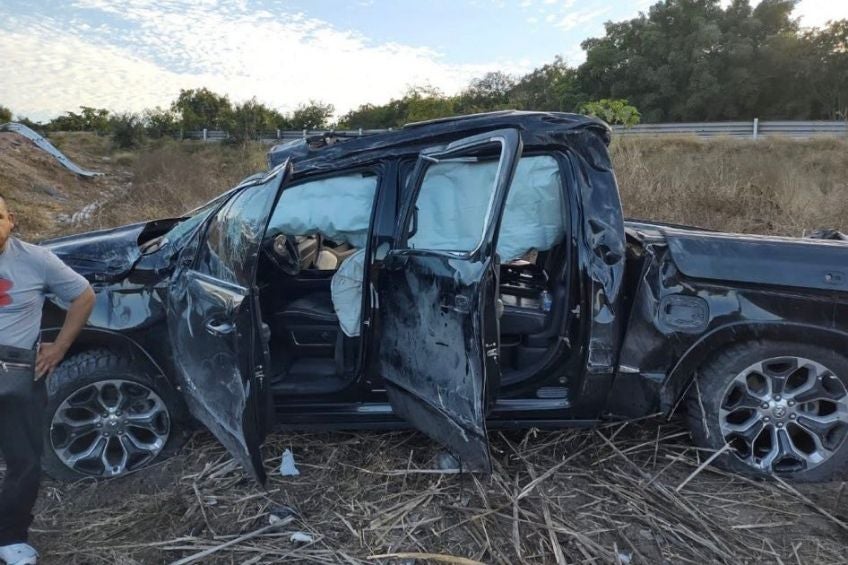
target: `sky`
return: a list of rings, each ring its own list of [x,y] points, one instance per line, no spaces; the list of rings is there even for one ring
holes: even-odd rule
[[[239,103],[254,96],[262,103],[287,113],[311,99],[332,103],[339,115],[364,103],[384,103],[415,85],[433,85],[448,95],[460,91],[472,79],[494,69],[520,75],[561,55],[572,66],[584,61],[581,40],[603,34],[603,22],[633,18],[655,1],[651,0],[95,0],[0,0],[0,102],[16,114],[41,122],[83,105],[123,112],[170,105],[181,89],[207,87]],[[822,25],[829,19],[848,18],[848,0],[801,0],[793,14],[806,26]]]

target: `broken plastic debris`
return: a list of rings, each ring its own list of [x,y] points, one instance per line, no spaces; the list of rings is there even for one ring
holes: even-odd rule
[[[287,523],[292,521],[296,517],[296,512],[291,507],[279,505],[274,505],[269,510],[269,523],[272,524],[283,522]]]
[[[632,553],[618,552],[617,556],[618,558],[618,562],[622,564],[623,565],[628,565],[631,563],[632,559]]]
[[[437,456],[437,465],[440,470],[448,471],[453,470],[458,470],[460,466],[459,465],[459,461],[451,454],[447,452],[440,452]]]
[[[306,533],[302,532],[293,532],[289,540],[294,543],[311,543],[314,541],[312,536]]]
[[[290,449],[286,448],[282,455],[282,459],[280,469],[280,474],[283,476],[298,476],[300,473],[295,464],[294,456]]]

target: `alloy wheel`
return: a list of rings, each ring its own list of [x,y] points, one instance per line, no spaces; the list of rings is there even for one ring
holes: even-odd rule
[[[786,356],[772,358],[753,364],[737,375],[728,386],[723,397],[719,412],[720,429],[724,439],[734,450],[737,457],[749,465],[769,473],[797,472],[813,469],[828,460],[848,438],[848,391],[842,381],[829,369],[820,363],[800,357]]]
[[[68,396],[53,414],[50,430],[51,446],[58,458],[71,470],[86,475],[100,477],[112,477],[143,467],[152,461],[162,450],[168,441],[171,429],[170,416],[167,408],[161,397],[149,387],[134,381],[114,379],[96,382],[82,387]]]

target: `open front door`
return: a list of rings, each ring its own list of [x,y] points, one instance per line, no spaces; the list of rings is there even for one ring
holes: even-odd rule
[[[408,197],[401,215],[395,248],[387,254],[379,281],[379,368],[395,412],[433,439],[443,444],[458,458],[464,471],[490,472],[491,466],[485,416],[499,384],[499,333],[496,306],[498,288],[497,233],[506,197],[522,148],[519,132],[510,129],[494,131],[421,152],[410,180]]]
[[[262,367],[267,367],[269,352],[260,314],[255,280],[259,249],[272,211],[288,172],[287,161],[238,193],[207,221],[205,228],[183,252],[169,289],[168,321],[178,380],[191,413],[206,426],[257,481],[264,483],[265,477],[260,450],[268,421],[268,394]]]

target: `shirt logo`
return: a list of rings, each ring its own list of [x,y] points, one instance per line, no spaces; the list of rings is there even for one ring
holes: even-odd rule
[[[12,304],[12,299],[9,293],[13,286],[13,282],[11,280],[5,279],[0,278],[0,307],[5,306]]]

